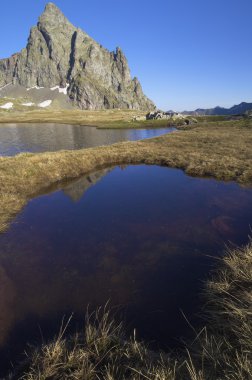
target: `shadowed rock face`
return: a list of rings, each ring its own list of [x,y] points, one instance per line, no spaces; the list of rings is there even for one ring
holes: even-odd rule
[[[95,41],[82,30],[73,26],[53,3],[48,3],[36,26],[31,29],[26,48],[6,59],[0,60],[0,87],[10,83],[28,87],[36,86],[50,88],[58,85],[65,88],[68,83],[68,97],[79,107],[85,109],[124,108],[149,110],[155,108],[154,104],[144,95],[140,84],[137,78],[131,79],[130,71],[126,58],[121,49],[117,48],[115,52],[110,52]]]
[[[78,202],[85,194],[88,189],[93,186],[102,179],[105,175],[109,173],[112,169],[104,169],[88,174],[90,175],[83,176],[74,181],[71,181],[68,185],[64,186],[63,191],[73,202]]]

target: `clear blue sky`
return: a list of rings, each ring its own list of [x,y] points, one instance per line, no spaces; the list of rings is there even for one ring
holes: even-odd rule
[[[252,0],[129,0],[125,1],[115,0],[54,0],[55,4],[61,9],[72,23],[83,29],[106,48],[113,50],[117,45],[122,48],[128,59],[132,74],[140,79],[145,92],[160,108],[177,110],[194,109],[198,107],[229,106],[245,101],[252,101],[252,4]],[[11,0],[1,2],[1,14],[0,31],[1,39],[0,58],[7,57],[25,47],[30,27],[35,24],[47,1],[43,0]]]

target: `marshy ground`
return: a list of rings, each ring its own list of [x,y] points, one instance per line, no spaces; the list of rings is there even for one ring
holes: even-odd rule
[[[51,344],[45,345],[28,358],[20,376],[12,378],[37,379],[120,379],[153,379],[158,380],[169,379],[214,380],[248,380],[252,378],[251,350],[252,332],[251,298],[252,286],[252,249],[250,244],[245,248],[235,249],[227,254],[218,273],[207,285],[205,291],[207,313],[206,328],[197,333],[194,343],[186,345],[183,352],[168,354],[153,353],[144,344],[137,341],[134,335],[129,339],[125,338],[120,324],[110,320],[106,310],[94,320],[88,319],[84,336],[75,337],[71,340],[66,340],[62,334]],[[51,153],[31,154],[21,154],[14,157],[0,157],[0,229],[4,232],[9,223],[31,198],[52,188],[62,181],[80,176],[98,169],[105,168],[120,164],[152,164],[180,168],[191,176],[212,177],[226,181],[235,181],[248,186],[252,183],[252,123],[249,119],[235,120],[218,120],[204,118],[196,125],[181,128],[178,132],[152,139],[135,142],[124,142],[105,147]],[[130,127],[127,116],[118,125],[118,120],[107,120],[96,117],[91,112],[84,120],[82,114],[73,121],[69,110],[69,116],[64,118],[66,123],[92,125]],[[31,122],[64,122],[57,114],[44,114],[45,118],[35,112],[16,116],[7,112],[1,119],[3,123],[20,121]]]
[[[147,111],[125,110],[110,109],[106,110],[82,110],[42,109],[34,109],[27,111],[27,107],[20,106],[21,100],[5,99],[1,101],[4,103],[11,101],[15,103],[15,110],[0,110],[0,123],[53,123],[79,125],[88,125],[95,126],[99,128],[145,128],[149,127],[151,128],[167,126],[181,123],[181,119],[173,120],[162,119],[156,120],[147,120],[133,121],[137,117],[144,117]],[[225,117],[221,116],[211,116],[205,117],[201,116],[200,121],[212,121],[225,120]]]
[[[184,127],[179,131],[156,138],[134,142],[128,142],[118,143],[110,146],[71,151],[64,151],[36,154],[21,154],[14,157],[0,157],[0,178],[1,182],[0,195],[0,230],[4,230],[8,223],[25,204],[28,200],[52,186],[63,180],[74,178],[95,170],[121,164],[154,164],[183,169],[189,175],[202,177],[206,176],[228,181],[235,181],[249,185],[252,181],[252,121],[246,119],[235,121],[204,121],[190,127]]]
[[[56,110],[44,109],[40,110],[36,109],[29,111],[23,109],[26,107],[20,108],[17,107],[17,111],[8,111],[4,110],[0,111],[0,123],[19,123],[23,122],[28,123],[56,123],[78,125],[87,125],[96,126],[100,128],[133,128],[158,127],[167,125],[167,120],[141,121],[131,121],[137,116],[143,117],[147,113],[143,111],[121,110],[100,110],[96,111],[74,110],[61,110],[63,109]]]

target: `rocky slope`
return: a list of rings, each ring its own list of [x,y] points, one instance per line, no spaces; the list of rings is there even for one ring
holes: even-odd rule
[[[154,104],[144,95],[140,84],[137,78],[132,79],[126,58],[121,49],[117,48],[115,52],[110,52],[95,41],[82,30],[73,26],[53,3],[48,3],[36,26],[31,29],[26,48],[6,59],[0,60],[0,87],[10,84],[27,88],[37,87],[49,88],[60,87],[74,104],[83,109],[124,108],[150,110],[155,108]]]

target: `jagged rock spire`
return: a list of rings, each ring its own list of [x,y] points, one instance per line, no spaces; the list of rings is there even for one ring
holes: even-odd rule
[[[27,87],[38,86],[50,88],[58,85],[63,87],[69,82],[68,96],[73,103],[79,107],[85,109],[120,108],[141,109],[149,110],[156,106],[144,95],[140,84],[134,77],[132,81],[127,60],[121,49],[117,48],[115,52],[109,52],[80,29],[71,24],[58,7],[53,3],[49,2],[46,6],[44,11],[39,18],[38,25],[32,28],[30,34],[26,48],[19,53],[7,60],[0,60],[0,86],[12,82]]]

